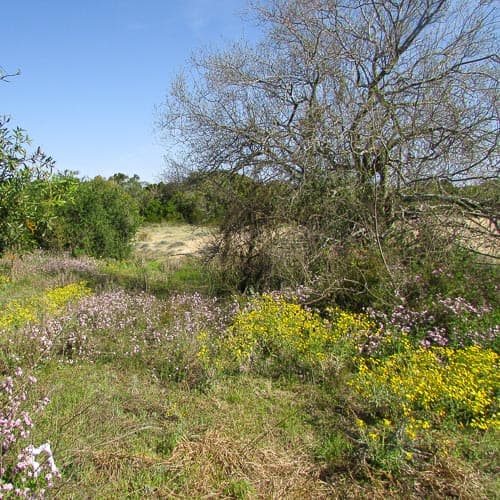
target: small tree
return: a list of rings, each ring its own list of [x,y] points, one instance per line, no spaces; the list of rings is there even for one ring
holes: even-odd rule
[[[79,182],[74,193],[72,202],[62,206],[59,214],[61,229],[62,246],[76,254],[85,254],[97,257],[105,257],[122,258],[128,256],[131,250],[131,241],[140,223],[139,211],[137,202],[124,188],[115,182],[96,177],[92,180]]]

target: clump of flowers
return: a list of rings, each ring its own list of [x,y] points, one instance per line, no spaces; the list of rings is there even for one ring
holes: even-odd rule
[[[361,313],[355,313],[344,310],[338,307],[328,307],[326,311],[331,331],[331,336],[335,341],[349,344],[355,349],[359,350],[379,333],[376,324],[367,314]]]
[[[83,281],[79,283],[74,283],[61,287],[50,288],[24,302],[17,300],[13,300],[9,301],[3,306],[3,310],[0,314],[0,330],[19,327],[29,322],[35,322],[45,313],[53,314],[62,310],[69,302],[78,301],[83,297],[91,293],[91,289],[87,287],[87,283]]]
[[[38,447],[28,444],[22,447],[28,440],[33,425],[32,414],[42,411],[49,402],[47,397],[30,405],[27,401],[28,387],[37,383],[36,377],[31,376],[25,377],[22,368],[17,368],[13,376],[7,376],[0,385],[0,498],[7,494],[13,496],[34,498],[43,496],[45,489],[54,487],[54,481],[61,476],[55,464],[49,442]],[[43,454],[43,459],[37,458]]]
[[[269,291],[268,294],[269,295],[276,299],[283,299],[288,302],[292,302],[302,304],[306,304],[311,298],[313,294],[314,290],[308,286],[302,285],[292,288],[283,288],[277,291]]]
[[[481,429],[500,428],[500,420],[498,416],[498,390],[500,386],[500,377],[498,371],[499,356],[494,351],[475,346],[471,346],[456,350],[448,347],[414,348],[408,345],[407,348],[384,359],[358,357],[358,373],[351,382],[351,386],[365,402],[367,407],[379,411],[389,408],[392,413],[386,417],[402,420],[409,438],[415,438],[418,430],[440,425],[445,419],[449,418],[460,424]]]
[[[10,300],[4,305],[3,310],[0,314],[0,331],[19,326],[30,321],[35,321],[37,311],[35,305],[32,303],[23,304],[17,300]]]
[[[208,327],[215,332],[221,333],[226,327],[231,318],[239,308],[239,304],[235,301],[224,307],[216,297],[205,297],[198,293],[192,293],[190,294],[176,294],[169,298],[166,309],[168,335],[175,336],[181,335],[186,333],[190,336],[195,336],[202,330]]]
[[[297,303],[287,302],[284,298],[266,293],[250,301],[246,308],[241,311],[236,315],[232,324],[225,332],[221,342],[221,349],[226,360],[234,360],[241,366],[249,366],[261,361],[269,363],[275,362],[280,366],[284,363],[300,368],[316,365],[325,359],[327,353],[337,339],[328,322],[323,319],[317,314],[304,308]]]
[[[61,278],[70,278],[70,274],[83,275],[94,274],[98,272],[98,261],[90,257],[83,256],[76,258],[65,253],[61,254],[54,254],[40,250],[21,256],[13,254],[0,259],[0,264],[4,263],[5,267],[9,268],[11,276],[18,278],[25,276],[39,273],[56,274]]]
[[[98,261],[91,257],[85,256],[81,256],[77,258],[69,256],[68,254],[64,254],[60,255],[48,255],[40,262],[39,269],[43,272],[50,274],[58,274],[62,273],[67,275],[68,273],[87,274],[94,274],[98,272]]]
[[[49,317],[39,324],[30,325],[24,334],[34,346],[38,346],[38,352],[42,357],[47,358],[55,354],[73,362],[81,359],[94,360],[101,355],[113,355],[118,353],[130,355],[139,353],[143,346],[154,341],[159,341],[161,336],[157,330],[160,321],[161,311],[159,302],[155,297],[142,293],[133,295],[121,290],[95,295],[86,295],[78,302],[74,303],[61,313]]]
[[[476,306],[462,297],[444,297],[435,296],[427,307],[416,309],[409,307],[403,297],[400,297],[401,301],[389,314],[369,308],[366,312],[378,326],[380,335],[372,339],[368,354],[374,354],[387,337],[397,335],[406,334],[423,347],[439,346],[461,347],[475,345],[488,348],[493,347],[498,340],[498,335],[500,331],[499,320],[500,311],[486,305]]]
[[[204,297],[198,293],[191,294],[177,294],[170,297],[166,304],[161,345],[165,350],[162,361],[154,363],[160,377],[178,381],[182,380],[191,385],[199,385],[207,382],[220,366],[218,355],[219,341],[233,317],[241,308],[236,300],[223,305],[217,298]],[[156,361],[160,358],[156,355]]]

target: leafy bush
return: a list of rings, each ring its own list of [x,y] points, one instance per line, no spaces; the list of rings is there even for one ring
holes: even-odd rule
[[[183,218],[172,201],[162,203],[162,201],[156,198],[151,198],[144,207],[141,208],[141,214],[143,217],[145,222],[152,223],[156,223],[164,221],[173,222],[182,222]]]
[[[96,257],[103,257],[123,258],[130,254],[131,248],[131,241],[140,223],[139,210],[136,202],[119,184],[97,177],[90,181],[83,181],[79,183],[72,202],[62,207],[60,214],[62,226],[60,230],[63,247],[72,251],[74,255],[84,254]]]
[[[27,149],[31,141],[23,129],[17,128],[10,130],[8,125],[9,119],[0,117],[0,254],[10,247],[29,248],[33,243],[33,232],[36,225],[43,222],[43,214],[38,211],[38,207],[26,189],[34,179],[45,178],[49,176],[54,163],[51,157],[44,154],[39,147],[34,153],[29,153]]]

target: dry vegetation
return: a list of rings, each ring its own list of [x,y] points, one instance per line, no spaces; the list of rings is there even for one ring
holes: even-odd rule
[[[213,243],[214,237],[214,233],[210,228],[193,226],[185,224],[150,224],[142,227],[139,231],[134,242],[134,249],[136,254],[145,259],[156,259],[162,261],[182,258],[201,254]]]

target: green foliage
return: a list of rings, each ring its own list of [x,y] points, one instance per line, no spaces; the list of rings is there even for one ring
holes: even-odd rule
[[[251,484],[247,481],[243,479],[234,479],[224,488],[223,493],[231,498],[242,500],[247,498],[251,498],[255,493],[254,489]]]
[[[33,180],[47,178],[50,174],[53,164],[53,160],[39,149],[31,154],[26,147],[30,145],[30,139],[22,129],[18,128],[10,130],[8,126],[9,119],[0,118],[0,255],[8,248],[28,248],[33,245],[33,233],[38,224],[45,224],[45,213],[40,213],[36,201],[30,196],[27,189]]]
[[[334,469],[337,467],[341,467],[347,461],[348,461],[353,451],[354,446],[348,439],[346,435],[340,432],[335,432],[330,435],[326,436],[321,443],[317,451],[318,458],[324,461],[330,469]]]
[[[191,224],[212,224],[218,222],[225,213],[227,200],[221,195],[221,184],[223,175],[218,173],[210,174],[191,173],[183,179],[164,183],[144,185],[141,192],[136,189],[130,191],[139,202],[141,215],[147,223],[155,223],[164,221],[171,222],[183,222]],[[128,187],[131,181],[129,180],[121,184]]]
[[[84,254],[97,257],[111,257],[121,259],[130,254],[131,248],[131,241],[140,223],[139,211],[137,203],[121,186],[113,182],[98,177],[89,181],[81,181],[74,193],[74,198],[71,203],[66,204],[60,209],[61,226],[60,230],[62,242],[57,243],[62,247],[71,251],[75,255]]]
[[[164,202],[157,198],[151,198],[141,209],[141,214],[145,221],[151,223],[158,223],[163,221],[174,222],[181,222],[183,219],[182,215],[179,213],[176,206],[172,200]]]
[[[452,297],[458,295],[478,305],[495,303],[497,299],[497,287],[500,277],[500,266],[477,258],[474,253],[458,247],[443,244],[438,252],[427,252],[422,248],[418,259],[412,259],[408,275],[408,279],[402,292],[409,302],[413,304],[427,303],[437,295]],[[437,235],[433,235],[434,246],[439,248],[443,240]],[[447,248],[447,252],[443,252],[443,248]]]
[[[40,248],[61,250],[63,247],[63,236],[61,233],[64,222],[60,215],[66,205],[74,202],[74,198],[80,181],[71,173],[53,175],[48,179],[39,179],[29,183],[26,189],[26,195],[30,200],[34,207],[33,213],[29,221],[29,227],[33,241]]]

